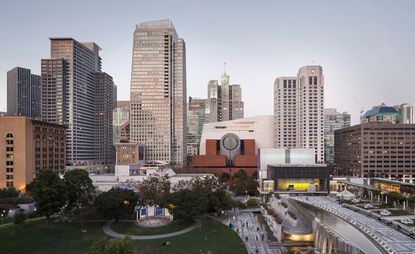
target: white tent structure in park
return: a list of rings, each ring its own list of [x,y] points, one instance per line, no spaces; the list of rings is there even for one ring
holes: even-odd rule
[[[341,200],[351,200],[355,198],[356,196],[352,193],[346,189],[345,190],[336,194],[336,197]]]

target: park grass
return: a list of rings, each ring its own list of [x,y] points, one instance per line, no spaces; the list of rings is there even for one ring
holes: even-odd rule
[[[48,223],[44,220],[40,221],[34,222],[29,222],[22,225],[16,225],[5,228],[0,228],[0,253],[9,254],[32,253],[30,254],[53,253],[60,253],[64,254],[71,253],[83,253],[91,245],[93,241],[105,236],[102,230],[103,223],[84,223],[84,228],[88,231],[84,233],[81,232],[82,223]]]
[[[0,254],[14,254],[29,253],[33,254],[56,253],[68,254],[71,253],[86,253],[89,247],[95,241],[102,238],[109,238],[103,233],[102,228],[104,222],[93,222],[83,223],[86,233],[81,233],[82,223],[77,222],[65,223],[48,223],[43,220],[41,221],[31,222],[20,225],[15,225],[4,228],[0,228]],[[145,254],[156,253],[160,254],[169,253],[185,254],[190,253],[196,253],[200,250],[210,251],[214,254],[219,253],[246,253],[244,245],[242,241],[235,232],[226,226],[220,223],[212,221],[206,221],[202,223],[201,228],[197,228],[185,234],[173,237],[155,240],[136,241],[132,241],[136,249],[141,253]],[[163,243],[169,241],[172,245],[163,247]]]
[[[115,232],[123,234],[136,235],[152,235],[165,234],[175,232],[186,228],[194,224],[194,220],[190,219],[191,220],[175,220],[168,224],[164,226],[158,227],[144,227],[136,225],[135,222],[122,222],[114,223],[110,226]]]
[[[209,250],[211,254],[228,253],[240,253],[242,254],[247,253],[244,245],[242,241],[236,233],[228,227],[218,222],[212,221],[205,221],[200,228],[195,229],[188,233],[173,237],[155,240],[137,241],[133,241],[140,253],[147,254],[155,253],[160,254],[169,254],[173,253],[178,254],[187,254],[198,253],[199,250],[204,250],[207,254]],[[163,243],[168,241],[172,244],[169,246],[163,246]]]

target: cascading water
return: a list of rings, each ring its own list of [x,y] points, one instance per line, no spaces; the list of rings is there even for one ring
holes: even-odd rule
[[[313,222],[313,228],[314,246],[317,252],[324,254],[344,253],[353,254],[365,254],[360,249],[349,242],[335,232],[329,227],[321,222],[318,218],[315,218]]]

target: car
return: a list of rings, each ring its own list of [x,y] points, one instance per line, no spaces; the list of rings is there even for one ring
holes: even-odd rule
[[[359,203],[361,200],[356,198],[354,200],[353,198],[351,202],[355,204]]]

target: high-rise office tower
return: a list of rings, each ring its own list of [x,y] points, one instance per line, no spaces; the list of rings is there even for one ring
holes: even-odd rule
[[[334,131],[348,127],[350,127],[351,123],[351,118],[350,114],[346,112],[340,113],[334,108],[325,108],[324,111],[324,135],[325,157],[326,163],[331,166],[333,165],[334,161]]]
[[[274,146],[278,148],[299,148],[298,129],[298,98],[297,81],[296,77],[281,77],[277,78],[274,84],[274,124],[275,128],[274,137]]]
[[[32,74],[30,69],[20,67],[16,67],[7,72],[7,114],[10,116],[15,116],[40,117],[40,110],[41,98],[40,94],[41,84],[41,76]]]
[[[324,121],[323,117],[324,97],[324,79],[321,66],[306,66],[299,69],[297,77],[277,78],[274,84],[274,120],[275,125],[274,144],[276,148],[314,148],[317,163],[324,163]]]
[[[162,20],[142,23],[136,27],[134,34],[131,81],[130,135],[130,142],[145,145],[146,160],[162,160],[176,164],[183,165],[186,159],[187,138],[186,129],[187,124],[186,65],[185,43],[183,39],[179,38],[173,25],[170,20]]]
[[[97,151],[103,146],[112,145],[112,135],[103,143],[102,138],[106,129],[112,126],[113,94],[113,82],[110,76],[101,72],[101,59],[99,55],[99,46],[94,43],[81,43],[71,38],[51,38],[51,59],[42,59],[41,63],[42,75],[42,120],[49,122],[68,125],[66,133],[67,157],[67,164],[68,168],[86,166],[90,167],[104,168],[106,162]]]
[[[95,72],[96,90],[96,99],[97,133],[97,146],[96,150],[98,159],[102,165],[109,167],[109,165],[113,164],[115,160],[115,148],[113,145],[113,129],[112,125],[113,119],[114,102],[113,97],[116,90],[112,77],[106,73],[102,72]]]
[[[189,106],[187,118],[188,127],[187,146],[187,155],[198,155],[199,153],[200,138],[201,138],[203,127],[204,122],[205,124],[206,112],[205,114],[206,108],[206,99],[202,99],[189,97]]]
[[[121,143],[125,143],[130,141],[129,122],[130,124],[130,101],[118,101],[116,107],[113,112],[113,140],[114,144]]]
[[[242,94],[240,85],[236,84],[230,85],[229,82],[229,76],[225,71],[221,77],[221,81],[220,86],[218,80],[210,80],[208,84],[208,95],[206,109],[206,122],[218,122],[223,121],[234,120],[239,119],[244,117],[244,104],[242,100]]]

